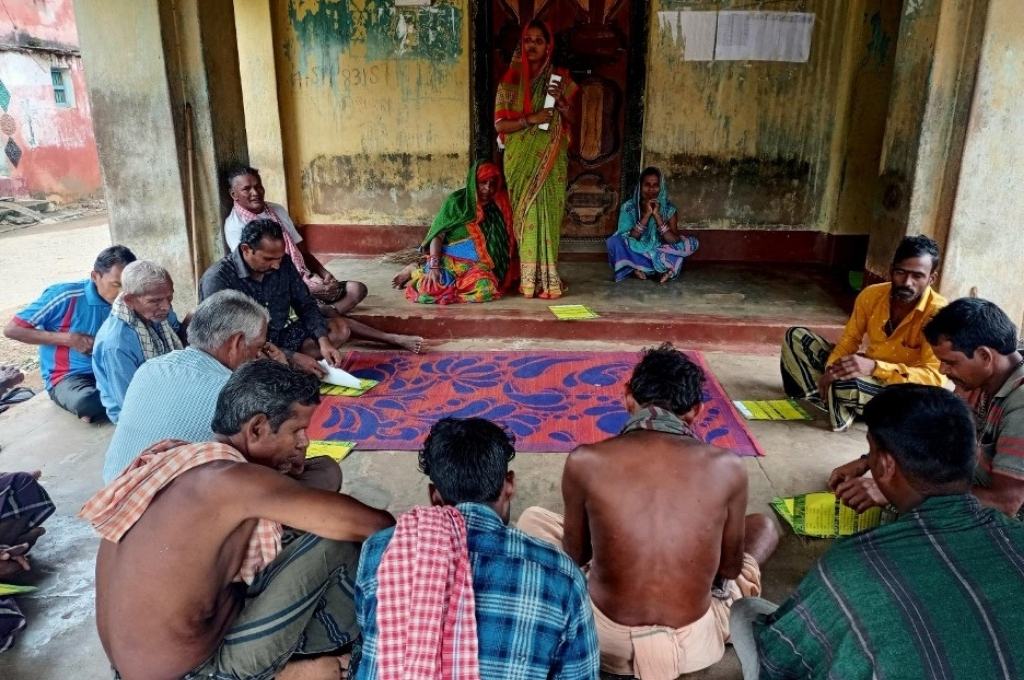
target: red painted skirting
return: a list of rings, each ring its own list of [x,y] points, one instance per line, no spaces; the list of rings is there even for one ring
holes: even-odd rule
[[[865,257],[868,237],[860,235],[836,235],[813,231],[720,230],[701,230],[692,233],[700,239],[700,248],[692,259],[696,261],[760,262],[822,264],[848,269],[862,269]],[[426,226],[341,225],[309,224],[302,228],[303,235],[312,252],[324,254],[379,255],[418,246],[426,231]],[[572,250],[563,249],[563,259],[591,259],[604,257],[603,244],[598,238],[591,241],[578,242]]]

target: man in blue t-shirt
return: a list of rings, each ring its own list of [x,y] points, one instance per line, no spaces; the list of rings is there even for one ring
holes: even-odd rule
[[[46,388],[54,402],[86,422],[91,422],[105,414],[94,377],[91,357],[94,336],[109,314],[112,302],[120,292],[122,269],[137,258],[126,246],[116,245],[104,249],[97,257],[89,279],[74,282],[55,284],[47,288],[39,298],[17,313],[4,328],[4,335],[10,339],[39,346],[40,369]]]

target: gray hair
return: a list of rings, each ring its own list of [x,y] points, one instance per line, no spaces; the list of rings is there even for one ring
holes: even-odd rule
[[[151,261],[145,260],[135,260],[124,267],[121,278],[122,292],[132,295],[140,295],[159,286],[166,284],[173,286],[173,282],[170,275],[165,268]]]
[[[281,424],[292,417],[295,405],[312,406],[320,403],[320,381],[315,376],[297,371],[270,359],[258,359],[244,364],[233,372],[219,394],[211,427],[214,433],[229,436],[237,434],[249,420],[260,414],[265,415],[273,432],[277,432]]]
[[[241,332],[249,343],[255,341],[269,322],[269,313],[252,298],[238,291],[232,290],[222,290],[208,297],[197,307],[188,326],[187,335],[189,345],[213,354],[232,336]]]

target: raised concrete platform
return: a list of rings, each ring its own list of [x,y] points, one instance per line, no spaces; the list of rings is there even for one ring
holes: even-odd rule
[[[833,339],[838,336],[852,306],[853,294],[827,270],[806,266],[699,263],[688,264],[680,278],[665,285],[633,279],[614,284],[607,263],[586,261],[571,261],[560,264],[560,273],[569,285],[569,293],[557,302],[524,298],[516,294],[491,303],[441,306],[412,304],[391,287],[391,279],[402,266],[365,258],[344,255],[330,260],[326,267],[340,279],[364,281],[371,292],[352,316],[385,331],[417,334],[436,341],[471,338],[598,339],[607,341],[642,342],[671,341],[678,345],[700,349],[724,348],[752,352],[776,351],[788,326],[804,324]],[[602,316],[598,319],[576,322],[559,322],[548,309],[549,304],[584,304]]]

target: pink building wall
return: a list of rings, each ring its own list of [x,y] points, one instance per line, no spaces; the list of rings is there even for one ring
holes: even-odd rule
[[[78,45],[72,0],[25,0],[6,4],[8,12],[0,12],[0,119],[0,195],[31,196],[66,202],[99,193],[103,187],[91,117],[91,113]],[[51,69],[62,69],[67,89],[67,105],[59,105],[55,100]]]

